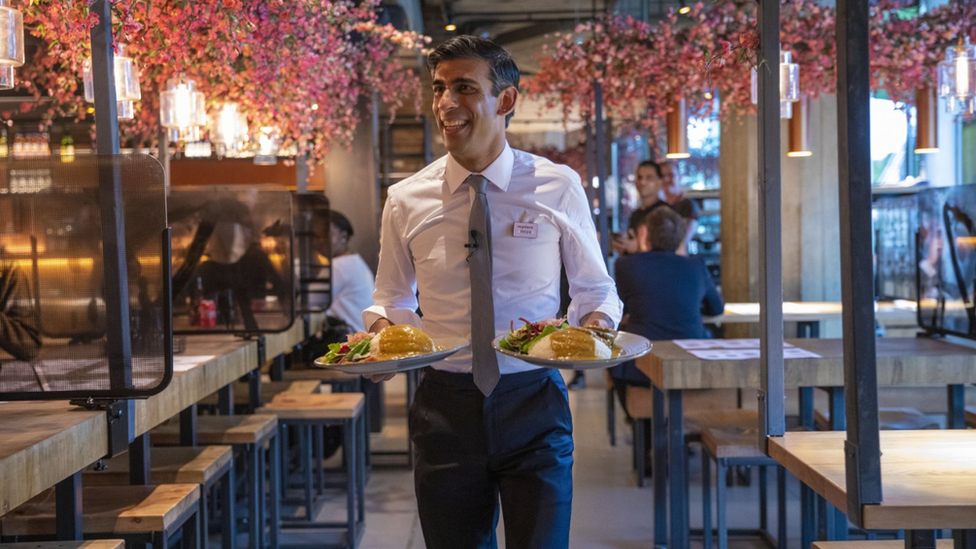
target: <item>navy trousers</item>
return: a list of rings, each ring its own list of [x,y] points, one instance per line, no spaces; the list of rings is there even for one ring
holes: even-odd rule
[[[409,414],[410,427],[416,452],[415,481],[420,519],[427,549],[494,549],[497,545],[495,534],[500,504],[504,519],[506,546],[510,549],[564,549],[568,548],[571,511],[573,450],[572,421],[565,384],[558,371],[543,369],[503,376],[490,397],[484,397],[475,385],[471,374],[455,374],[426,369]]]

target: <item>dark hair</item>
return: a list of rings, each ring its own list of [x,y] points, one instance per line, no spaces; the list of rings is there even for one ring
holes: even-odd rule
[[[446,61],[460,59],[480,59],[486,61],[489,67],[489,74],[492,85],[491,94],[496,97],[504,90],[511,86],[519,90],[520,73],[518,68],[508,51],[490,40],[477,37],[464,35],[455,37],[441,44],[427,56],[426,66],[432,77],[439,63]],[[513,111],[506,116],[506,125],[514,114]]]
[[[651,167],[656,171],[658,178],[663,177],[661,166],[659,163],[652,160],[645,160],[640,163],[634,173],[642,168]]]
[[[346,233],[348,237],[352,237],[354,233],[353,228],[349,220],[342,214],[334,210],[329,210],[329,222],[337,227],[342,232]]]
[[[644,224],[648,231],[651,250],[656,251],[666,251],[673,252],[679,248],[685,236],[686,224],[683,218],[671,207],[659,207],[654,209],[645,217]]]

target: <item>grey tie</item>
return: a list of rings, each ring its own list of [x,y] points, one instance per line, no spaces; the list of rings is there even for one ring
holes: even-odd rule
[[[467,259],[469,266],[471,290],[471,325],[472,371],[475,383],[486,397],[491,393],[500,379],[500,374],[496,355],[491,343],[495,335],[494,312],[492,290],[492,265],[490,216],[486,193],[488,180],[479,174],[472,174],[464,181],[476,191],[469,218],[469,253]]]

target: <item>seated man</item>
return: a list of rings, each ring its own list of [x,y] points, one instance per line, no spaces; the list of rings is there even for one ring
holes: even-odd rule
[[[652,340],[663,340],[707,337],[702,315],[719,315],[723,310],[724,304],[703,262],[698,258],[682,256],[676,253],[684,240],[687,226],[681,215],[669,206],[660,206],[651,211],[638,229],[638,239],[641,244],[639,253],[623,256],[617,261],[615,269],[618,294],[624,304],[624,318],[620,326],[621,330],[638,334]],[[623,404],[626,385],[649,386],[649,380],[632,361],[613,367],[610,372]]]
[[[26,361],[36,357],[42,344],[39,331],[35,324],[35,320],[26,281],[20,269],[9,262],[0,261],[0,350],[10,354],[16,359]]]

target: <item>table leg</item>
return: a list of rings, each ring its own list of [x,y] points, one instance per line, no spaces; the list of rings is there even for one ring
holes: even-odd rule
[[[836,431],[846,430],[846,414],[845,391],[844,387],[832,387],[827,389],[829,397],[830,429]],[[826,541],[842,541],[848,539],[848,520],[845,514],[827,502],[826,507]]]
[[[147,432],[134,440],[129,446],[129,456],[130,484],[135,485],[148,485],[150,482],[150,473],[151,469],[150,456],[150,446],[149,433]]]
[[[905,540],[905,549],[935,549],[936,545],[936,531],[932,530],[912,530],[910,531],[906,531]]]
[[[269,371],[269,376],[272,381],[282,381],[284,372],[286,368],[286,356],[282,354],[275,357],[272,361]]]
[[[965,389],[964,385],[950,385],[948,388],[948,408],[949,412],[948,419],[948,429],[966,429],[965,418]]]
[[[196,446],[197,440],[196,426],[197,412],[197,405],[193,404],[180,412],[180,446]]]
[[[80,471],[56,484],[56,531],[57,539],[62,541],[81,540],[83,536],[82,523],[82,475]]]
[[[670,528],[671,549],[688,549],[689,520],[688,497],[687,459],[684,441],[683,416],[683,396],[681,390],[669,390],[667,394],[668,408],[668,445],[670,477],[670,509],[671,513]],[[719,484],[723,483],[719,475]]]
[[[653,399],[651,445],[652,451],[654,527],[654,543],[656,547],[667,547],[667,483],[668,467],[667,438],[667,421],[665,413],[665,397],[664,392],[653,386],[652,391]]]
[[[976,530],[954,530],[953,533],[954,549],[976,549]]]
[[[233,398],[233,384],[229,384],[218,390],[218,404],[217,409],[219,414],[226,416],[233,415],[234,411]]]
[[[799,400],[800,422],[801,427],[807,431],[813,431],[815,427],[814,420],[814,396],[812,387],[801,387],[799,390]]]

